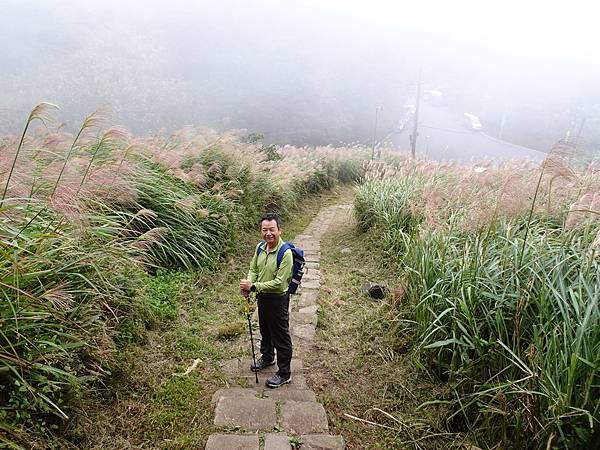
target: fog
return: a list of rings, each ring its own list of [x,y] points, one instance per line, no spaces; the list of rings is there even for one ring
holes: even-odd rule
[[[581,146],[592,152],[600,147],[600,27],[594,21],[597,15],[584,1],[567,3],[502,1],[490,7],[486,2],[324,1],[182,1],[150,1],[0,0],[0,133],[17,132],[33,105],[43,100],[59,105],[58,122],[73,130],[87,114],[102,106],[110,110],[111,122],[121,124],[141,134],[169,131],[188,125],[221,129],[242,128],[263,133],[269,143],[320,144],[357,141],[369,144],[373,138],[375,109],[379,107],[378,140],[390,135],[404,114],[404,105],[412,101],[421,67],[423,88],[443,91],[445,106],[455,114],[469,112],[479,116],[488,134],[498,136],[504,118],[503,140],[544,151],[567,133],[580,135]]]

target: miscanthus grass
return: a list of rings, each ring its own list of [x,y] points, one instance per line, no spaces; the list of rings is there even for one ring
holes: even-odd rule
[[[451,167],[422,162],[403,162],[393,167],[377,168],[357,191],[355,213],[363,228],[376,227],[382,235],[382,244],[397,263],[410,308],[398,312],[397,325],[404,333],[412,329],[416,360],[425,369],[454,386],[455,397],[447,400],[456,407],[447,420],[450,431],[473,432],[483,444],[513,448],[573,448],[598,444],[600,433],[600,262],[598,242],[600,219],[592,206],[597,195],[598,173],[592,169],[574,170],[553,154],[538,168],[511,163],[512,175],[503,167]]]
[[[288,214],[309,195],[326,190],[338,182],[354,181],[363,175],[362,149],[306,148],[282,148],[271,145],[266,153],[259,144],[247,144],[239,132],[219,134],[210,130],[184,129],[167,137],[135,138],[119,127],[103,129],[103,113],[91,113],[73,136],[62,130],[49,130],[51,104],[39,104],[28,116],[22,135],[3,137],[0,141],[0,316],[0,444],[15,448],[44,446],[44,435],[59,430],[62,434],[77,411],[77,399],[95,389],[108,389],[113,370],[118,371],[118,349],[144,337],[145,326],[157,320],[176,320],[178,307],[168,292],[156,297],[155,280],[171,276],[167,269],[192,269],[214,267],[229,253],[236,250],[235,238],[239,230],[256,226],[256,221],[266,209]],[[45,128],[32,127],[40,121]]]

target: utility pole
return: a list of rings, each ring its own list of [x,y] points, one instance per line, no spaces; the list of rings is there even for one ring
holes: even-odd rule
[[[421,88],[422,66],[419,70],[419,75],[417,87],[416,102],[414,121],[413,132],[411,136],[411,156],[414,160],[416,156],[416,145],[418,133],[418,128],[419,112],[421,92]]]
[[[371,161],[373,161],[375,155],[376,137],[377,130],[378,116],[378,112],[383,109],[382,108],[381,106],[377,106],[375,109],[375,115],[374,126],[373,135],[372,148]]]
[[[501,121],[499,133],[498,138],[501,139],[502,139],[506,121],[508,105],[506,103],[505,105]]]
[[[581,122],[575,141],[574,145],[577,146],[578,146],[581,135],[586,121],[586,117],[584,117]]]

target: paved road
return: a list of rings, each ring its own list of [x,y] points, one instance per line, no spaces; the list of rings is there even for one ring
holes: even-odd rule
[[[425,103],[421,105],[419,121],[419,134],[417,142],[417,156],[426,157],[436,160],[454,160],[465,163],[469,163],[486,159],[498,161],[524,158],[540,162],[546,154],[536,150],[502,141],[488,135],[483,131],[474,131],[469,129],[462,123],[460,114],[453,113],[445,107],[432,106]],[[395,147],[405,150],[410,150],[409,136],[412,132],[412,126],[402,131],[390,134],[389,138]]]

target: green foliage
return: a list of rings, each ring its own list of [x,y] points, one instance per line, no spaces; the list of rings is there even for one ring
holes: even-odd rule
[[[4,220],[0,222],[1,243],[0,276],[2,301],[0,306],[0,382],[4,398],[6,421],[10,423],[29,422],[50,414],[66,420],[70,412],[64,400],[67,393],[98,377],[109,362],[106,358],[107,345],[119,320],[136,315],[140,308],[137,297],[131,294],[140,288],[141,272],[136,266],[126,246],[105,230],[92,226],[85,228],[75,228],[44,207],[36,212],[26,204],[2,208]],[[114,267],[121,268],[120,272],[113,272]]]
[[[276,145],[270,144],[272,145],[265,145],[260,148],[260,150],[265,156],[267,161],[277,161],[282,159],[282,157],[279,153]]]
[[[153,166],[147,166],[135,179],[138,192],[138,207],[152,211],[156,216],[146,221],[138,230],[143,239],[148,241],[149,264],[160,267],[184,267],[189,268],[215,265],[230,243],[233,236],[233,204],[218,194],[200,193],[193,187]]]

